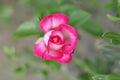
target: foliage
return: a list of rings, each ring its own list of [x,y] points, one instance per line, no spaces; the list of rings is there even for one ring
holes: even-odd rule
[[[43,33],[39,28],[39,23],[41,19],[47,15],[54,13],[63,13],[69,16],[70,20],[69,24],[73,26],[77,29],[81,28],[80,29],[91,36],[96,39],[102,39],[102,43],[98,44],[103,46],[99,49],[98,49],[101,54],[102,54],[103,58],[97,57],[95,57],[92,59],[87,58],[81,59],[74,57],[73,58],[74,64],[76,64],[76,66],[82,70],[78,76],[78,80],[120,80],[120,73],[114,72],[114,68],[116,63],[120,61],[119,52],[120,54],[120,33],[110,31],[106,32],[104,30],[104,25],[103,25],[98,21],[93,18],[94,14],[92,14],[91,10],[94,10],[98,4],[99,0],[90,0],[92,1],[84,0],[53,0],[55,1],[47,0],[18,0],[19,4],[24,6],[28,5],[32,6],[34,12],[36,16],[31,19],[31,20],[21,23],[15,32],[14,31],[13,37],[19,39],[30,36],[34,36],[43,37]],[[45,61],[40,59],[33,56],[33,51],[27,47],[23,48],[23,53],[25,53],[21,56],[16,50],[15,47],[5,46],[4,45],[3,49],[7,56],[10,63],[15,74],[21,75],[21,74],[25,76],[30,71],[35,74],[39,74],[41,78],[42,75],[44,79],[45,80],[49,80],[49,74],[53,71],[57,71],[61,70],[62,65],[54,61]],[[120,21],[120,0],[111,0],[111,2],[105,6],[105,9],[107,9],[111,11],[115,11],[116,14],[109,14],[108,12],[107,16],[111,21],[116,22]],[[14,10],[10,7],[2,7],[4,6],[0,7],[0,19],[4,20],[9,19],[12,15]],[[80,8],[79,5],[78,5],[74,3],[78,3],[82,4],[86,3],[85,8],[85,9]],[[24,60],[23,56],[25,56],[28,60]],[[16,60],[18,64],[14,64],[16,63]],[[38,66],[33,66],[36,65]]]
[[[16,38],[20,38],[29,36],[34,35],[38,35],[42,36],[43,35],[42,31],[39,30],[39,20],[35,18],[35,19],[32,20],[24,23],[20,25],[20,26],[16,31],[14,34],[15,39]]]
[[[29,57],[26,59],[30,62],[24,61],[24,59],[17,53],[16,52],[14,48],[14,47],[5,46],[4,48],[3,48],[10,62],[10,66],[11,65],[14,72],[16,74],[19,76],[20,75],[22,75],[22,77],[24,76],[25,78],[25,74],[26,76],[29,71],[30,71],[35,74],[38,74],[44,77],[45,80],[49,80],[48,77],[49,77],[48,73],[50,73],[54,71],[60,70],[61,66],[60,64],[54,61],[47,61],[41,60],[37,58],[34,56],[33,57],[33,52],[29,49],[28,48],[24,48],[24,51],[25,55],[23,56]],[[17,63],[19,64],[14,64],[17,62],[15,61],[19,61]],[[35,68],[34,65],[37,65]],[[34,64],[32,64],[33,62],[34,60]]]
[[[110,39],[111,39],[111,43],[116,45],[120,45],[120,34],[115,32],[106,32],[108,33],[104,33],[103,36],[104,37]]]
[[[11,17],[13,13],[13,9],[12,6],[8,6],[0,5],[0,21],[8,23],[12,22],[11,21]]]

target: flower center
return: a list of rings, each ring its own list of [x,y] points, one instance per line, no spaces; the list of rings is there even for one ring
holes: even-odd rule
[[[57,36],[52,36],[50,37],[50,41],[53,43],[58,43],[58,45],[61,41],[60,37],[56,35]]]

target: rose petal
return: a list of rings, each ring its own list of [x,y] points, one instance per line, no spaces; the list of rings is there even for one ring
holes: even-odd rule
[[[34,43],[36,44],[41,43],[39,42],[43,41],[43,38],[41,37]]]
[[[67,24],[69,19],[68,16],[67,16],[64,14],[53,14],[52,21],[53,25],[52,23],[53,28],[55,28],[59,26],[61,24]]]
[[[63,14],[52,14],[54,15],[47,16],[40,21],[40,27],[43,32],[48,32],[50,29],[58,27],[60,24],[64,24],[68,23],[69,18],[65,15]]]
[[[60,31],[56,31],[52,30],[48,32],[47,32],[44,37],[44,41],[46,46],[47,46],[48,50],[50,49],[55,50],[59,50],[63,45],[63,43],[59,44],[55,44],[51,42],[50,41],[50,36],[56,36],[56,35],[60,37],[62,42],[64,41],[64,38],[61,32]]]
[[[46,46],[45,45],[44,41],[43,41],[39,42],[39,43],[35,45],[34,50],[34,55],[39,57],[45,60],[55,60],[62,57],[63,54],[61,52],[52,50],[48,51]]]
[[[53,43],[49,41],[49,45],[51,49],[56,50],[58,50],[62,48],[64,44],[63,45],[64,39],[63,34],[59,31],[55,30],[57,31],[53,31],[51,35],[52,36],[59,36],[60,38],[61,43],[57,44],[58,43]]]
[[[56,44],[49,42],[49,45],[50,49],[54,50],[58,50],[62,48],[64,44]]]
[[[78,40],[78,35],[76,30],[72,27],[66,24],[62,24],[58,27],[59,29],[63,34],[64,36],[64,42],[65,40],[63,48],[63,53],[68,54],[72,54],[72,53],[74,50],[77,44]]]
[[[49,57],[45,57],[48,58],[50,60],[56,60],[62,57],[63,55],[64,54],[59,51],[55,50],[50,50],[48,54],[50,55],[48,56],[49,55],[45,55]]]
[[[44,56],[47,50],[43,41],[42,39],[42,41],[35,45],[34,50],[34,55],[40,57],[40,58],[44,58]]]
[[[64,37],[62,33],[60,32],[62,31],[55,30],[53,31],[51,36],[59,36],[62,42],[64,41]]]
[[[72,56],[70,55],[68,55],[64,54],[62,58],[58,59],[57,61],[62,64],[65,64],[71,61],[72,60]]]
[[[44,35],[44,41],[46,45],[47,46],[48,46],[48,42],[50,38],[50,37],[52,34],[53,30],[52,30],[48,32]]]
[[[47,16],[41,20],[40,23],[40,29],[44,32],[45,32],[49,31],[52,27],[52,16]]]

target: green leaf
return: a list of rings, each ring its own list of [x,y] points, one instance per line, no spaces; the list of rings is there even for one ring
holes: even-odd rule
[[[89,19],[91,15],[88,13],[82,10],[75,10],[71,12],[70,17],[70,23],[69,21],[70,24],[75,26],[79,26],[83,24]]]
[[[61,3],[65,0],[56,0],[54,1],[58,3],[59,4],[63,4]]]
[[[115,74],[111,74],[110,75],[109,74],[107,78],[109,79],[107,80],[120,80],[120,75]]]
[[[110,4],[109,2],[105,7],[105,9],[112,9],[117,8],[117,0],[112,0]]]
[[[51,70],[55,70],[55,71],[60,69],[61,68],[61,64],[60,64],[55,61],[52,61],[46,60],[42,62],[45,63]]]
[[[62,5],[60,8],[60,12],[64,13],[68,15],[72,14],[70,13],[73,12],[78,9],[74,6],[69,4],[64,4],[66,5]]]
[[[18,0],[19,3],[24,5],[30,3],[32,1],[30,0]]]
[[[112,39],[112,44],[116,45],[120,45],[120,39]]]
[[[21,65],[16,68],[15,68],[14,72],[19,73],[21,73],[26,72],[29,67],[29,64],[23,64]]]
[[[86,59],[85,57],[84,62],[91,70],[95,69],[95,67],[93,61],[87,58]]]
[[[101,25],[95,21],[90,20],[89,19],[86,23],[81,26],[81,30],[82,29],[92,35],[97,37],[101,37],[102,33],[103,35],[103,30]]]
[[[78,80],[92,80],[91,75],[87,73],[84,73],[80,74],[78,78],[80,79]]]
[[[114,40],[119,39],[120,39],[120,34],[115,32],[107,32],[102,35],[103,37],[111,39],[116,39]]]
[[[120,18],[120,0],[118,0],[118,4],[117,9],[118,7],[118,14]]]
[[[93,71],[100,74],[105,73],[104,65],[103,64],[101,60],[97,57],[93,60],[93,61],[87,58],[84,60],[85,64]]]
[[[40,75],[44,77],[44,80],[49,80],[49,71],[47,70],[41,69],[43,70],[40,69],[36,69],[35,72]]]
[[[94,73],[89,67],[89,66],[82,61],[76,58],[74,60],[77,65],[82,69],[87,72],[88,72],[92,74],[94,74]]]
[[[20,25],[20,26],[16,31],[14,34],[15,39],[16,38],[20,38],[29,36],[34,35],[38,35],[43,36],[43,32],[40,30],[39,26],[39,22],[38,18],[36,19],[31,20],[33,21],[26,22]]]
[[[94,80],[108,80],[106,75],[96,75],[92,77],[93,79]]]
[[[115,21],[120,21],[120,18],[118,17],[113,16],[109,14],[107,14],[107,17],[112,21],[117,22]]]
[[[26,56],[31,60],[39,61],[41,60],[33,55],[33,51],[27,48],[24,48],[23,50]]]
[[[16,76],[22,77],[26,75],[28,70],[30,66],[28,63],[24,63],[18,66],[14,69],[14,72]]]
[[[17,53],[16,52],[14,47],[4,46],[3,49],[6,54],[8,57],[8,58],[13,59],[17,59],[19,57]]]
[[[115,45],[120,45],[120,34],[115,32],[107,32],[102,35],[102,36],[106,38],[111,39],[111,43]]]
[[[64,5],[63,4],[60,8],[60,11],[63,13],[67,14],[70,18],[70,22],[69,23],[74,26],[79,26],[86,22],[90,17],[91,15],[89,13],[82,10],[72,5],[68,4]]]
[[[0,19],[5,19],[11,17],[13,13],[13,8],[10,6],[0,6]]]
[[[13,13],[13,8],[10,6],[6,6],[0,5],[0,21],[5,22],[7,24],[11,24],[12,22],[11,18]]]
[[[105,48],[101,49],[101,50],[104,56],[106,61],[108,62],[103,64],[107,65],[106,66],[106,71],[110,73],[111,71],[112,73],[112,69],[114,66],[115,63],[117,63],[115,62],[119,60],[119,56],[115,54],[118,54],[120,51],[120,50],[111,48]]]
[[[120,75],[115,74],[112,74],[108,75],[95,75],[91,78],[93,78],[93,80],[120,80]]]
[[[24,72],[22,67],[17,67],[15,70],[15,72],[19,73],[20,72]]]

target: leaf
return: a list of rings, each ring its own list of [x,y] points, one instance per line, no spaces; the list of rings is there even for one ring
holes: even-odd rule
[[[61,12],[67,14],[70,18],[70,22],[68,23],[74,26],[79,26],[86,22],[90,17],[91,15],[87,12],[80,9],[72,5],[68,4],[64,5],[63,4],[60,8],[60,10]]]
[[[38,69],[37,68],[35,72],[40,75],[44,77],[44,80],[49,80],[49,71],[47,70],[41,69],[43,70]]]
[[[120,80],[120,75],[115,74],[111,74],[110,75],[109,74],[107,78],[109,79],[107,80]]]
[[[24,48],[23,50],[26,56],[31,60],[40,61],[40,59],[39,59],[33,55],[33,51],[27,48]]]
[[[62,4],[63,0],[56,0],[54,1],[58,3],[58,4]]]
[[[117,0],[112,0],[110,4],[109,2],[105,7],[105,9],[113,9],[117,7]]]
[[[117,9],[118,7],[118,14],[120,18],[120,0],[118,0],[117,4],[118,3]]]
[[[120,80],[120,75],[115,74],[112,74],[108,75],[95,75],[91,78],[93,78],[93,80]]]
[[[46,60],[42,62],[45,63],[51,70],[55,70],[55,71],[60,69],[61,68],[61,64],[60,64],[55,61],[52,61]]]
[[[106,62],[107,68],[109,71],[110,73],[111,69],[110,71],[109,68],[113,68],[113,67],[115,63],[115,62],[119,60],[119,56],[115,54],[118,54],[120,51],[119,49],[108,48],[105,48],[101,49],[101,50],[107,62],[107,64]]]
[[[78,78],[80,79],[78,80],[92,80],[91,75],[87,73],[84,73],[80,74]]]
[[[107,32],[102,35],[102,36],[109,39],[120,39],[120,34],[115,32]]]
[[[21,73],[26,72],[29,67],[29,64],[23,64],[21,65],[14,69],[16,70],[13,70],[17,73]]]
[[[10,6],[0,6],[0,19],[5,19],[11,17],[13,13],[13,8]]]
[[[102,36],[106,38],[111,39],[111,43],[115,45],[120,45],[120,34],[115,32],[107,32],[102,35]]]
[[[19,56],[16,52],[14,47],[4,46],[3,49],[6,54],[8,57],[8,58],[13,59],[17,59]]]
[[[12,22],[11,18],[14,10],[13,10],[12,6],[6,6],[0,5],[0,21],[4,22],[4,23],[9,25],[9,24],[13,23]]]
[[[69,4],[64,4],[66,5],[62,5],[60,8],[60,12],[64,13],[68,15],[72,14],[70,13],[76,10],[78,9],[74,6]]]
[[[32,21],[26,22],[20,25],[20,26],[16,31],[14,34],[15,39],[16,38],[20,38],[29,36],[34,35],[38,35],[43,36],[43,32],[39,29],[39,20],[37,19],[33,19]]]
[[[112,44],[116,45],[120,45],[120,39],[112,39]]]
[[[117,22],[115,21],[120,21],[120,18],[118,17],[113,16],[109,14],[107,14],[107,17],[112,21]]]
[[[74,60],[76,65],[77,65],[82,69],[87,72],[88,72],[92,74],[94,74],[94,73],[89,67],[89,66],[82,61],[76,58]]]
[[[81,30],[82,29],[92,35],[97,37],[101,37],[102,33],[103,35],[103,30],[101,25],[95,21],[89,20],[81,26]]]
[[[87,58],[86,59],[85,57],[84,62],[91,70],[95,69],[95,67],[93,61]]]
[[[96,75],[92,77],[93,79],[94,80],[108,80],[106,75]]]
[[[83,24],[89,19],[91,15],[88,13],[82,10],[75,10],[71,12],[70,17],[70,23],[69,21],[70,24],[75,26],[79,26]]]
[[[100,74],[105,73],[104,65],[103,64],[101,60],[97,57],[93,60],[93,61],[87,58],[84,60],[85,64],[93,71]]]
[[[32,1],[30,0],[18,0],[19,3],[23,5],[28,4]]]

